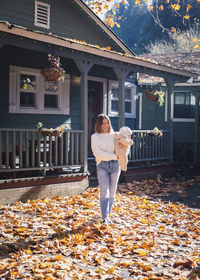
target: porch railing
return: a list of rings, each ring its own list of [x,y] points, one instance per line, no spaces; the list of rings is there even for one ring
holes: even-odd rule
[[[83,130],[65,130],[61,137],[55,136],[42,136],[37,130],[33,129],[4,129],[0,128],[0,172],[14,171],[27,170],[42,170],[68,167],[73,168],[83,168],[83,159],[81,151],[83,140]]]
[[[34,170],[44,170],[60,168],[69,168],[70,170],[79,169],[84,169],[84,162],[82,148],[84,130],[65,130],[61,137],[55,136],[43,136],[34,129],[6,129],[0,128],[0,172]],[[169,131],[164,130],[162,136],[149,136],[147,130],[133,130],[132,139],[133,137],[134,144],[131,148],[129,158],[129,162],[136,162],[156,160],[166,160],[170,159],[170,150]]]
[[[167,129],[162,131],[163,136],[153,136],[148,134],[148,130],[133,130],[132,133],[132,138],[134,142],[134,143],[131,147],[131,149],[129,157],[129,162],[137,162],[155,160],[169,160],[170,158],[170,133]]]

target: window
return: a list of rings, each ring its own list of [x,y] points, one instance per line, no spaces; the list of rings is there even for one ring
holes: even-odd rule
[[[42,114],[69,114],[69,75],[65,75],[64,82],[60,81],[56,82],[51,82],[45,81],[41,73],[41,70],[37,69],[24,68],[15,66],[10,66],[10,78],[9,101],[9,113],[19,113]]]
[[[34,21],[35,26],[37,26],[49,29],[50,27],[50,5],[39,1],[35,1],[35,23]]]
[[[189,92],[174,92],[174,118],[194,119],[195,117],[195,98],[193,94]]]
[[[136,117],[136,88],[135,84],[127,82],[125,84],[125,117]],[[119,108],[119,83],[116,81],[110,81],[109,84],[109,116],[118,116]]]

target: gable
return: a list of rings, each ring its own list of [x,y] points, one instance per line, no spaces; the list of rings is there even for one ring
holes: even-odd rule
[[[41,0],[40,2],[50,5],[50,28],[44,28],[35,25],[35,0],[22,0],[18,1],[14,0],[0,0],[0,20],[10,22],[8,23],[18,25],[33,30],[38,30],[47,34],[51,34],[66,38],[75,39],[79,41],[84,41],[93,45],[98,45],[101,47],[110,47],[114,51],[125,53],[123,52],[130,52],[115,34],[107,27],[90,11],[87,8],[81,1],[61,0],[52,1],[50,0]]]

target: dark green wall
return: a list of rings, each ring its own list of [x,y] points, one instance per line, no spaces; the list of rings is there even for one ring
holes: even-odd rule
[[[34,18],[35,0],[0,0],[0,20],[10,22],[8,23],[14,24],[25,27],[29,29],[40,30],[43,32],[61,36],[67,38],[81,40],[94,45],[98,45],[101,47],[105,47],[109,46],[113,50],[122,52],[121,48],[94,22],[83,10],[81,10],[79,6],[71,0],[58,0],[54,1],[48,0],[43,0],[40,2],[50,3],[51,7],[50,12],[50,29],[51,30],[34,26]]]
[[[160,108],[157,102],[152,102],[148,100],[145,94],[145,88],[141,87],[139,90],[140,93],[142,93],[142,129],[154,129],[152,128],[157,127],[160,129],[168,129],[167,127],[167,123],[165,120],[165,105],[161,106]],[[175,142],[180,143],[194,143],[194,122],[180,122],[174,121],[173,124],[173,138]],[[180,90],[186,91],[193,92],[197,90],[198,92],[198,87],[190,87],[186,86],[188,87],[176,87],[175,86],[174,91],[182,91]],[[166,91],[166,87],[161,90]]]
[[[30,114],[8,114],[9,98],[9,65],[13,65],[17,66],[41,69],[44,67],[47,62],[47,55],[39,52],[29,51],[25,49],[18,48],[9,46],[4,46],[0,52],[0,59],[1,63],[0,68],[0,78],[1,82],[0,95],[1,100],[0,109],[0,126],[8,128],[36,128],[36,124],[41,121],[45,126],[50,127],[56,127],[67,122],[71,118],[72,129],[80,129],[80,89],[78,85],[72,81],[70,83],[70,115],[66,115]],[[71,70],[76,69],[76,71],[70,73],[74,75],[75,72],[78,72],[75,66],[71,60],[61,58],[62,65],[64,69],[69,69]]]

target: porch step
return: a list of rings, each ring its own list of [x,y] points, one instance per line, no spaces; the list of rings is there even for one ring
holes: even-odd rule
[[[88,173],[74,173],[76,174],[71,174],[55,176],[43,177],[26,178],[7,180],[1,181],[0,188],[0,203],[4,204],[11,203],[15,203],[16,201],[20,201],[24,202],[28,199],[32,200],[34,199],[48,197],[53,197],[56,195],[65,196],[82,193],[88,186]]]

